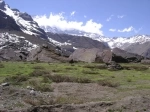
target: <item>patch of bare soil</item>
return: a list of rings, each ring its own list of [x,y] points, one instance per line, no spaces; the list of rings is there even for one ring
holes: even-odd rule
[[[38,91],[34,91],[34,95],[31,91],[32,90],[16,87],[10,86],[4,87],[0,87],[0,112],[53,112],[150,112],[150,91],[149,89],[145,90],[131,90],[121,91],[116,88],[101,86],[95,83],[82,84],[78,83],[67,83],[63,82],[65,83],[54,83],[51,85],[54,89],[53,92],[46,92],[42,93]]]

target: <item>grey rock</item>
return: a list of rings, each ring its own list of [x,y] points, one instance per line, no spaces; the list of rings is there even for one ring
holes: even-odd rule
[[[45,46],[42,46],[32,50],[31,51],[28,56],[27,59],[27,61],[33,61],[48,62],[68,62],[69,61],[68,58],[65,57],[61,55],[61,51],[59,51],[60,53],[57,52],[56,54],[56,50],[58,50],[54,47],[51,47],[47,46],[43,45]]]
[[[78,61],[91,63],[97,61],[97,62],[101,62],[102,60],[100,57],[101,53],[102,55],[102,50],[98,49],[99,48],[85,49],[84,48],[80,49],[74,50],[76,51],[72,53],[69,58],[70,60],[77,61],[78,63]]]
[[[150,60],[146,59],[140,61],[142,62],[140,63],[145,64],[150,64]]]
[[[2,83],[1,85],[2,87],[9,86],[9,83]]]
[[[113,50],[112,48],[113,58],[112,56],[112,61],[119,62],[126,62],[124,63],[133,62],[140,62],[144,57],[140,55],[133,53],[128,52],[124,50],[122,50],[118,48],[114,48]]]
[[[111,61],[107,63],[106,64],[108,68],[108,70],[122,70],[124,68],[122,66],[114,61]]]

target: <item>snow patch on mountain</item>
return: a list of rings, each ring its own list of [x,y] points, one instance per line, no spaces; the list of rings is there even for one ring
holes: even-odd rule
[[[52,39],[53,38],[49,38],[48,37],[49,41],[58,46],[61,46],[66,45],[64,46],[69,45],[73,45],[70,43],[66,42],[62,43]]]
[[[25,50],[29,51],[39,46],[35,44],[33,44],[27,40],[24,39],[26,38],[22,36],[18,36],[14,34],[10,34],[7,32],[5,33],[0,33],[0,49],[2,49],[8,47],[8,46],[13,44],[17,45],[21,44],[21,46],[17,49],[20,50]]]

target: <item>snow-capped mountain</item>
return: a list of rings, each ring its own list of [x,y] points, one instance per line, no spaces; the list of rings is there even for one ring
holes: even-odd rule
[[[63,31],[59,29],[55,28],[57,27],[41,26],[41,28],[42,28],[47,32],[49,32],[61,34],[65,34],[77,36],[82,36],[86,37],[91,38],[94,40],[96,40],[102,42],[107,43],[109,47],[113,49],[113,48],[117,47],[123,49],[127,48],[128,47],[133,44],[137,43],[142,44],[146,42],[150,41],[150,35],[137,35],[130,37],[113,37],[113,38],[102,36],[98,34],[94,33],[90,33],[77,30],[67,30]]]
[[[6,14],[6,17],[2,17],[6,19],[6,20],[8,19],[7,16],[8,16],[14,19],[14,20],[19,27],[21,31],[27,34],[37,36],[44,38],[47,38],[47,36],[43,29],[41,29],[38,25],[32,18],[29,14],[20,12],[18,9],[12,9],[6,4],[5,3],[3,0],[0,0],[0,11]]]
[[[136,36],[128,37],[129,38],[123,37],[118,37],[110,38],[101,36],[97,37],[91,37],[92,39],[97,40],[99,41],[109,43],[107,44],[111,47],[109,48],[113,48],[117,47],[123,49],[125,49],[131,45],[136,43],[143,44],[146,42],[150,41],[150,36],[148,35],[134,35]]]

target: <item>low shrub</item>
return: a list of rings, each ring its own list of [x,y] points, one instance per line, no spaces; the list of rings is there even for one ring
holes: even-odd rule
[[[46,69],[42,66],[34,66],[33,69],[38,69],[43,70]]]
[[[8,82],[15,85],[21,84],[20,83],[28,80],[30,78],[26,75],[16,75],[14,76],[10,76],[6,78],[5,78],[4,82]]]
[[[89,83],[92,81],[86,78],[77,78],[69,76],[65,76],[57,74],[53,75],[49,75],[51,74],[43,76],[48,79],[46,80],[52,80],[50,81],[58,83],[61,82],[71,82],[84,83]]]
[[[75,82],[76,78],[71,77],[67,76],[57,75],[48,75],[44,76],[46,77],[53,81],[54,82],[58,82],[56,83],[63,82]]]
[[[36,90],[44,92],[52,92],[53,90],[53,89],[50,84],[43,83],[40,81],[36,79],[31,79],[30,81],[29,79],[29,84]]]
[[[82,73],[87,74],[100,74],[98,72],[91,70],[83,70]]]
[[[106,65],[104,64],[100,64],[102,65],[85,65],[84,68],[97,69],[107,69]]]
[[[109,80],[104,79],[106,80],[100,80],[99,79],[98,84],[102,86],[114,87],[118,87],[119,85],[119,83],[118,82],[114,82]]]
[[[0,61],[0,68],[4,68],[5,67],[4,64],[3,65]]]
[[[129,70],[144,71],[148,69],[148,67],[144,66],[123,66],[124,69]]]
[[[34,76],[41,76],[46,74],[50,74],[52,72],[44,70],[39,70],[37,69],[35,70],[28,75],[33,77]]]

